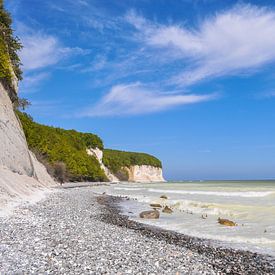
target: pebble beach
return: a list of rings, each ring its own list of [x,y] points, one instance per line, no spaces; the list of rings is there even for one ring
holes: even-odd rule
[[[92,187],[87,186],[80,188],[58,189],[36,204],[30,205],[24,205],[14,211],[12,216],[0,218],[0,274],[7,274],[275,274],[274,258],[250,252],[231,250],[227,248],[212,247],[209,242],[189,237],[173,232],[158,229],[129,220],[128,217],[120,214],[119,203],[124,199],[103,195],[99,196],[94,193]]]

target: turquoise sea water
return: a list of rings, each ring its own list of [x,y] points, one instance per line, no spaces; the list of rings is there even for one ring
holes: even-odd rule
[[[124,205],[124,209],[133,219],[176,231],[193,236],[222,241],[227,245],[231,245],[239,248],[259,251],[265,253],[275,255],[275,181],[206,181],[204,182],[173,182],[146,184],[137,183],[133,184],[127,183],[122,183],[108,187],[97,187],[98,192],[107,192],[107,194],[128,196],[132,198],[136,199],[135,203],[129,202]],[[159,203],[163,205],[167,205],[174,210],[174,214],[161,214],[160,220],[148,221],[139,219],[138,215],[140,211],[150,209],[149,203]],[[217,221],[218,217],[230,219],[239,225],[235,227],[228,227],[220,225]],[[160,195],[167,195],[168,199],[161,199]]]

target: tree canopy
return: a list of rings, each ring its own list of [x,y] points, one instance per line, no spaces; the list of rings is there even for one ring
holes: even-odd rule
[[[49,169],[48,171],[55,168],[57,163],[64,162],[66,169],[66,178],[70,181],[108,181],[96,158],[87,154],[86,149],[89,148],[98,148],[103,149],[103,144],[101,139],[96,135],[89,133],[81,133],[74,130],[68,130],[42,125],[35,122],[33,120],[29,115],[17,111],[17,114],[20,119],[29,147],[37,156]],[[51,174],[55,174],[55,170],[54,172]]]
[[[22,47],[18,37],[15,36],[13,30],[11,26],[12,24],[12,20],[10,14],[5,10],[3,0],[0,0],[0,79],[4,84],[8,85],[11,83],[12,75],[12,69],[18,79],[21,80],[22,78],[22,72],[20,68],[21,63],[18,54],[18,52]]]
[[[54,175],[58,174],[60,178],[60,171],[66,173],[66,179],[70,181],[107,181],[106,176],[101,168],[99,163],[96,158],[87,154],[87,148],[98,148],[103,150],[103,162],[114,174],[119,174],[123,169],[123,167],[129,167],[133,165],[148,165],[156,167],[162,167],[160,160],[148,154],[143,153],[129,152],[107,149],[103,149],[103,142],[98,136],[90,133],[83,133],[72,130],[67,130],[39,124],[33,121],[31,117],[25,113],[17,111],[16,112],[22,124],[27,141],[30,148],[44,164],[48,167],[48,171],[53,170],[51,174]]]

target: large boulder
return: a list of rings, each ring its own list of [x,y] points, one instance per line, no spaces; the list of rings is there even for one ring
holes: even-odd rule
[[[162,211],[164,213],[170,214],[174,212],[173,211],[170,207],[167,206],[166,205]]]
[[[237,226],[237,224],[235,222],[231,221],[232,220],[218,218],[218,223],[222,225],[229,226]]]
[[[150,219],[159,219],[160,215],[160,212],[157,210],[148,210],[150,211],[145,211],[141,212],[139,216],[141,217],[139,218]]]

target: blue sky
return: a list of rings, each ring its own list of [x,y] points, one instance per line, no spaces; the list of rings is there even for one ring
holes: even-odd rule
[[[185,179],[268,179],[275,178],[275,34],[275,1],[163,0],[62,0],[56,1],[10,0],[5,2],[14,19],[14,28],[25,46],[20,54],[23,63],[24,79],[20,85],[20,95],[33,102],[29,112],[38,122],[63,128],[95,133],[102,137],[107,148],[146,152],[159,157],[163,162],[165,178],[174,180]]]

